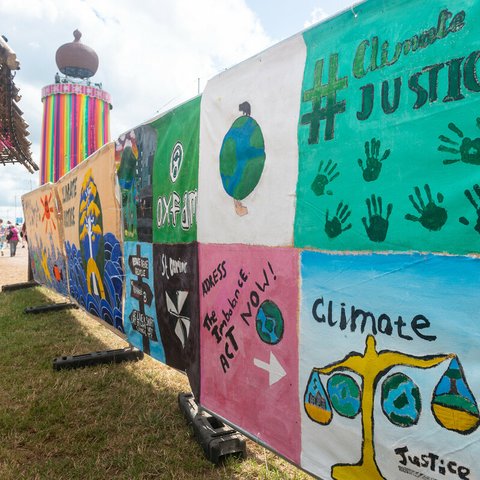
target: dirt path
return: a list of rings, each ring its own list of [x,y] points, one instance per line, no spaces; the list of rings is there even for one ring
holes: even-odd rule
[[[3,252],[3,256],[0,256],[0,286],[8,284],[23,282],[27,282],[28,252],[26,244],[24,249],[20,242],[17,246],[16,257],[10,257],[9,245],[5,245]]]

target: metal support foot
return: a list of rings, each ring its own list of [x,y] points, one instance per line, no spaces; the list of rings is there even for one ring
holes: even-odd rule
[[[216,417],[204,411],[199,410],[192,393],[183,393],[178,395],[179,406],[186,419],[188,424],[193,428],[194,436],[204,451],[206,458],[214,464],[218,464],[228,457],[233,456],[244,459],[246,456],[246,441],[245,437]]]
[[[56,357],[53,361],[53,369],[57,371],[63,369],[72,369],[102,364],[117,363],[128,361],[137,361],[143,359],[145,353],[133,347],[127,347],[127,348],[103,351],[91,352],[90,353],[77,355]]]
[[[62,303],[48,304],[25,308],[24,313],[29,314],[35,314],[48,312],[53,311],[58,311],[68,309],[78,309],[78,305],[70,302],[65,302],[67,303]]]

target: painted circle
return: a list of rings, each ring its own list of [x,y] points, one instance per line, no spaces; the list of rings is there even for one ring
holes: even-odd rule
[[[356,381],[350,376],[343,374],[335,374],[327,381],[327,390],[332,406],[339,415],[349,418],[353,418],[360,412],[360,400],[361,398],[360,389]]]
[[[279,343],[283,336],[284,332],[284,322],[282,314],[280,310],[276,304],[270,300],[265,300],[260,306],[257,312],[256,319],[256,330],[261,340],[266,343],[272,345]]]
[[[386,417],[395,425],[402,427],[409,427],[417,423],[421,412],[421,405],[420,392],[418,387],[410,377],[402,373],[396,373],[386,378],[382,385],[381,392],[381,401],[382,409]]]
[[[170,165],[170,177],[173,183],[177,180],[183,160],[183,147],[181,143],[177,142],[174,147],[171,154]]]
[[[266,157],[265,153],[264,140],[261,129],[257,122],[250,116],[244,115],[236,119],[227,133],[224,137],[220,153],[220,173],[224,189],[231,197],[237,200],[241,200],[248,196],[254,189],[258,183],[262,174]]]

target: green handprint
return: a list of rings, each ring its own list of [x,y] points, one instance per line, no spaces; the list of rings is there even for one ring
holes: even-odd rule
[[[325,161],[321,160],[316,176],[311,185],[311,188],[315,195],[320,196],[324,194],[332,195],[332,191],[325,191],[326,186],[339,176],[339,172],[334,172],[337,168],[338,164],[333,162],[330,158],[324,168],[324,162]]]
[[[459,158],[446,159],[442,162],[445,164],[450,164],[459,162],[463,162],[469,164],[480,165],[480,138],[476,138],[472,139],[464,136],[464,134],[453,122],[448,124],[448,128],[462,140],[460,146],[458,142],[444,135],[440,135],[439,138],[444,143],[452,146],[441,145],[438,147],[438,151],[455,154],[459,154]],[[476,118],[477,127],[480,128],[480,118]]]
[[[447,220],[447,212],[445,208],[436,205],[432,197],[431,190],[428,184],[425,184],[424,188],[427,196],[427,204],[425,204],[422,198],[420,190],[418,186],[414,188],[414,189],[418,202],[418,204],[413,195],[409,195],[409,198],[413,206],[421,216],[417,217],[410,214],[405,214],[405,219],[416,222],[420,222],[422,226],[431,231],[437,231],[441,229]],[[442,203],[444,198],[441,193],[437,193],[437,199],[439,203]]]
[[[477,216],[476,223],[474,227],[475,231],[480,234],[480,208],[478,202],[474,198],[470,190],[466,189],[464,193],[467,198],[474,208]],[[480,187],[477,183],[473,186],[473,190],[479,199],[480,201]],[[463,224],[468,226],[470,223],[466,217],[460,217],[459,221]]]
[[[367,197],[366,201],[368,212],[368,225],[367,222],[367,218],[363,216],[362,220],[367,234],[370,240],[376,242],[382,242],[385,240],[389,224],[388,220],[391,214],[393,206],[390,202],[387,207],[387,214],[385,218],[382,217],[382,199],[380,196],[376,197],[373,193],[371,199]],[[373,215],[372,212],[372,206],[373,208]]]
[[[329,213],[327,209],[326,213],[325,232],[329,238],[335,238],[343,232],[351,228],[353,224],[349,223],[345,228],[342,228],[345,223],[351,214],[351,211],[346,203],[344,206],[343,202],[340,202],[337,207],[336,214],[332,219],[329,219]]]
[[[366,162],[365,169],[363,166],[363,161],[360,159],[358,159],[358,163],[362,171],[364,180],[368,182],[376,180],[379,176],[382,167],[382,163],[391,153],[390,149],[386,149],[381,159],[379,161],[380,146],[381,142],[373,137],[370,142],[366,141],[364,148],[365,148]]]

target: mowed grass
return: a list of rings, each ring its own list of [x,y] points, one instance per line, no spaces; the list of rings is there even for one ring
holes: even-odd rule
[[[93,351],[125,347],[128,343],[78,309],[34,315],[22,313],[25,307],[65,300],[40,286],[20,291],[0,293],[0,480],[39,479],[55,480],[136,479],[306,479],[310,477],[272,453],[248,440],[248,458],[244,461],[232,459],[217,468],[206,459],[178,407],[177,394],[191,390],[185,376],[147,357],[143,361],[55,372],[52,368],[53,358],[63,355],[74,355]]]

